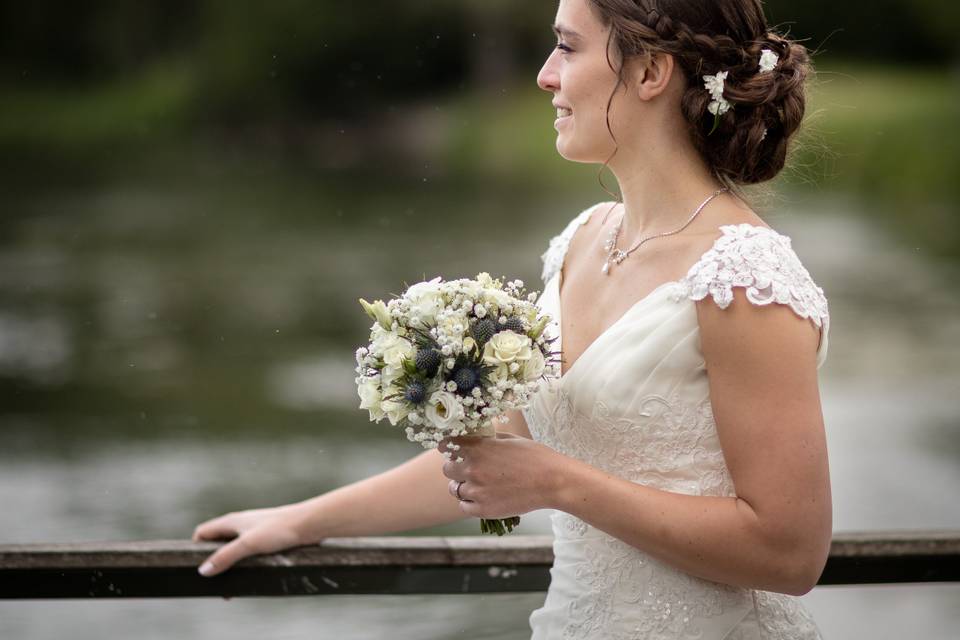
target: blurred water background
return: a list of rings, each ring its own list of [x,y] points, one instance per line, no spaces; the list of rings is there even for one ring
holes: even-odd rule
[[[355,393],[353,351],[366,340],[369,324],[356,299],[386,297],[423,278],[474,276],[479,270],[521,279],[541,291],[539,255],[569,219],[587,205],[609,198],[597,181],[597,166],[569,164],[555,153],[551,97],[536,87],[535,75],[553,43],[554,3],[465,2],[353,3],[290,1],[269,4],[201,2],[0,3],[0,543],[188,538],[196,523],[227,511],[295,502],[395,465],[420,451],[386,424],[370,424]],[[958,211],[960,56],[947,28],[959,10],[946,2],[802,3],[767,1],[768,16],[818,52],[805,132],[789,169],[766,191],[755,192],[757,212],[788,237],[830,302],[832,340],[820,382],[832,472],[835,530],[960,529],[960,299],[960,217]],[[496,595],[0,602],[0,639],[189,638],[527,638],[527,617],[545,594]],[[960,618],[960,584],[817,588],[804,598],[828,638],[954,638]],[[411,535],[474,535],[478,526],[471,520]],[[549,533],[547,512],[524,516],[523,533]]]

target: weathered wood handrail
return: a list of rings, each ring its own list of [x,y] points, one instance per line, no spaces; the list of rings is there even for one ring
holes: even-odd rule
[[[549,585],[549,569],[553,561],[551,536],[512,535],[499,538],[485,536],[329,538],[322,543],[244,559],[225,573],[208,579],[198,575],[195,568],[221,543],[174,540],[0,545],[0,599],[244,596],[514,592],[545,591]],[[828,562],[818,584],[825,585],[960,581],[960,531],[905,531],[897,532],[851,532],[835,534]]]

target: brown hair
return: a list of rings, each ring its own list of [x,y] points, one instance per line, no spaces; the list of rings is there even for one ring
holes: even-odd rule
[[[623,62],[634,56],[669,52],[688,82],[680,104],[692,141],[719,181],[733,190],[739,185],[755,184],[774,178],[784,166],[791,137],[798,129],[805,113],[805,82],[813,70],[806,47],[769,29],[759,0],[588,0],[591,8],[610,32],[608,43],[608,65],[618,73],[619,80],[614,93],[623,81]],[[716,130],[709,136],[715,117],[706,109],[711,99],[701,77],[728,70],[723,95],[733,107],[720,116]],[[761,49],[770,49],[780,58],[773,71],[758,74]],[[620,54],[621,66],[615,70],[609,56],[611,42]],[[609,108],[613,98],[612,93],[607,105],[607,126],[610,133]]]

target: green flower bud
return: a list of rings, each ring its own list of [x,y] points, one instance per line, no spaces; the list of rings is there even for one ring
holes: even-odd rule
[[[535,340],[539,338],[547,324],[549,323],[551,317],[544,315],[532,326],[527,335],[532,339]]]
[[[376,300],[371,304],[361,297],[359,301],[364,310],[370,318],[376,321],[387,331],[391,331],[393,321],[385,304],[382,300]]]

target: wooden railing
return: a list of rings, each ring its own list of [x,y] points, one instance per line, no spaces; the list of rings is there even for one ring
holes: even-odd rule
[[[499,538],[486,536],[330,538],[317,545],[293,548],[286,552],[248,557],[217,577],[203,578],[196,568],[220,543],[197,543],[181,540],[0,545],[0,599],[75,598],[213,597],[348,594],[406,594],[546,591],[553,558],[551,536],[509,535]],[[960,582],[960,531],[936,532],[880,532],[836,534],[819,585]]]

